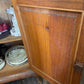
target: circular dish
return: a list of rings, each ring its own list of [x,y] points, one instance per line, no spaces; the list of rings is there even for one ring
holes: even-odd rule
[[[8,50],[5,55],[6,62],[10,65],[15,66],[21,65],[28,61],[28,59],[25,52],[24,46],[18,45],[19,46],[15,46],[9,49]]]
[[[4,62],[1,58],[0,60],[0,70],[4,68],[3,67],[5,66],[5,60]]]

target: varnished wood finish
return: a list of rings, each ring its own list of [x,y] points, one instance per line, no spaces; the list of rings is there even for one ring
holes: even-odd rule
[[[30,70],[29,69],[29,64],[27,62],[26,64],[19,66],[11,66],[7,64],[6,65],[1,71],[0,69],[0,77],[11,75],[23,72],[24,71]],[[5,74],[4,75],[4,73],[5,73]]]
[[[32,68],[45,74],[44,75],[48,74],[47,75],[47,77],[51,77],[52,80],[57,80],[54,82],[66,84],[69,83],[71,71],[71,66],[73,63],[74,56],[72,54],[73,46],[77,44],[74,44],[75,37],[77,36],[76,33],[78,32],[78,28],[75,27],[79,24],[75,24],[78,22],[79,14],[76,14],[68,12],[64,12],[49,10],[42,9],[28,8],[21,7],[20,10],[22,22],[24,27],[23,27],[22,31],[25,33],[26,37],[26,43],[28,43],[29,53],[29,54],[31,61]],[[65,75],[66,73],[66,77]],[[29,17],[26,17],[27,16]]]
[[[0,40],[0,44],[5,43],[9,43],[10,42],[22,40],[21,36],[19,37],[11,36],[11,35],[7,37]]]
[[[23,0],[12,0],[13,5],[15,10],[16,15],[19,25],[26,51],[28,55],[30,65],[31,69],[46,79],[53,84],[75,84],[73,83],[79,84],[81,76],[82,75],[78,72],[74,70],[74,65],[77,60],[80,60],[80,53],[77,57],[78,54],[76,54],[81,52],[81,48],[79,52],[79,46],[82,46],[84,41],[82,40],[83,41],[81,45],[80,41],[81,37],[81,32],[80,32],[82,27],[80,26],[83,24],[82,21],[84,6],[84,1],[82,0],[69,0],[71,1],[63,0]],[[76,80],[77,78],[77,82]],[[82,52],[83,54],[83,51]]]
[[[41,5],[39,6],[51,7],[58,8],[67,9],[71,9],[80,10],[84,10],[84,1],[82,0],[41,0],[39,4]],[[46,5],[46,3],[47,3],[47,4]]]
[[[30,71],[29,64],[30,63],[26,63],[26,64],[19,66],[14,66],[16,67],[12,66],[11,66],[7,64],[5,66],[1,71],[0,69],[0,84],[10,82],[16,80],[23,79],[29,77],[37,77],[39,80],[39,77],[36,73],[31,70]],[[5,22],[9,23],[9,19],[7,15],[6,10],[8,8],[12,5],[10,0],[0,0],[0,24],[1,22]],[[22,38],[20,37],[16,37],[9,35],[11,36],[5,37],[7,38],[0,39],[0,44],[4,44],[8,46],[12,46],[11,47],[15,45],[19,45],[20,43],[20,45],[24,43],[22,43]]]
[[[28,5],[33,6],[31,5],[36,6],[49,7],[61,9],[66,9],[73,10],[77,10],[80,11],[78,10],[83,11],[84,9],[84,1],[82,0],[69,0],[71,1],[65,0],[17,0],[18,5],[19,4]]]
[[[74,70],[73,72],[73,76],[72,79],[71,84],[80,84],[81,77],[82,73],[79,72]]]
[[[23,79],[29,77],[37,77],[38,79],[38,75],[31,70],[30,71],[29,64],[27,62],[26,64],[19,66],[11,66],[7,64],[6,65],[0,72],[0,84],[10,82],[16,80]]]
[[[83,18],[83,23],[81,32],[79,44],[78,48],[77,57],[77,62],[81,62],[84,63],[84,20]]]
[[[27,0],[29,1],[25,0],[26,1],[23,0],[19,1],[17,0],[16,3],[19,4],[32,5],[37,5],[38,7],[39,3],[39,0]]]
[[[32,72],[34,71],[28,70],[26,71],[24,71],[20,73],[15,74],[2,77],[0,77],[0,84],[1,84],[13,81],[23,79],[29,77],[37,77],[36,73]]]

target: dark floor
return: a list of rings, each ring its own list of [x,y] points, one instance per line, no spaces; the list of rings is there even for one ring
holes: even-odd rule
[[[37,79],[35,78],[37,77],[31,77],[29,78],[28,78],[20,80],[15,81],[8,83],[4,83],[7,84],[51,84],[49,83],[45,80],[43,79],[42,83],[39,83]],[[80,82],[80,84],[84,84],[84,78],[83,76]],[[83,73],[84,73],[84,72],[83,71]]]
[[[32,78],[28,78],[20,80],[15,81],[8,83],[4,83],[7,84],[40,84],[37,79],[34,77],[30,77]],[[49,83],[45,80],[43,78],[43,82],[41,84],[51,84]]]

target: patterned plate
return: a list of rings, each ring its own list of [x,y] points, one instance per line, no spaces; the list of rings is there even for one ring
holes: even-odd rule
[[[1,58],[0,60],[0,70],[4,68],[3,67],[5,66],[5,60],[4,62]]]
[[[17,45],[19,46],[15,46],[11,48],[6,52],[5,56],[6,62],[10,65],[16,66],[21,65],[28,61],[28,59],[26,55],[26,53],[24,47],[25,46]]]

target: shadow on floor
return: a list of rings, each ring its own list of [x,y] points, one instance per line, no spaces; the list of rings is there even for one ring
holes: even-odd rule
[[[11,82],[7,83],[4,84],[40,84],[37,79],[35,77],[32,77],[24,79]],[[51,84],[49,83],[45,80],[43,78],[43,82],[41,84]]]

